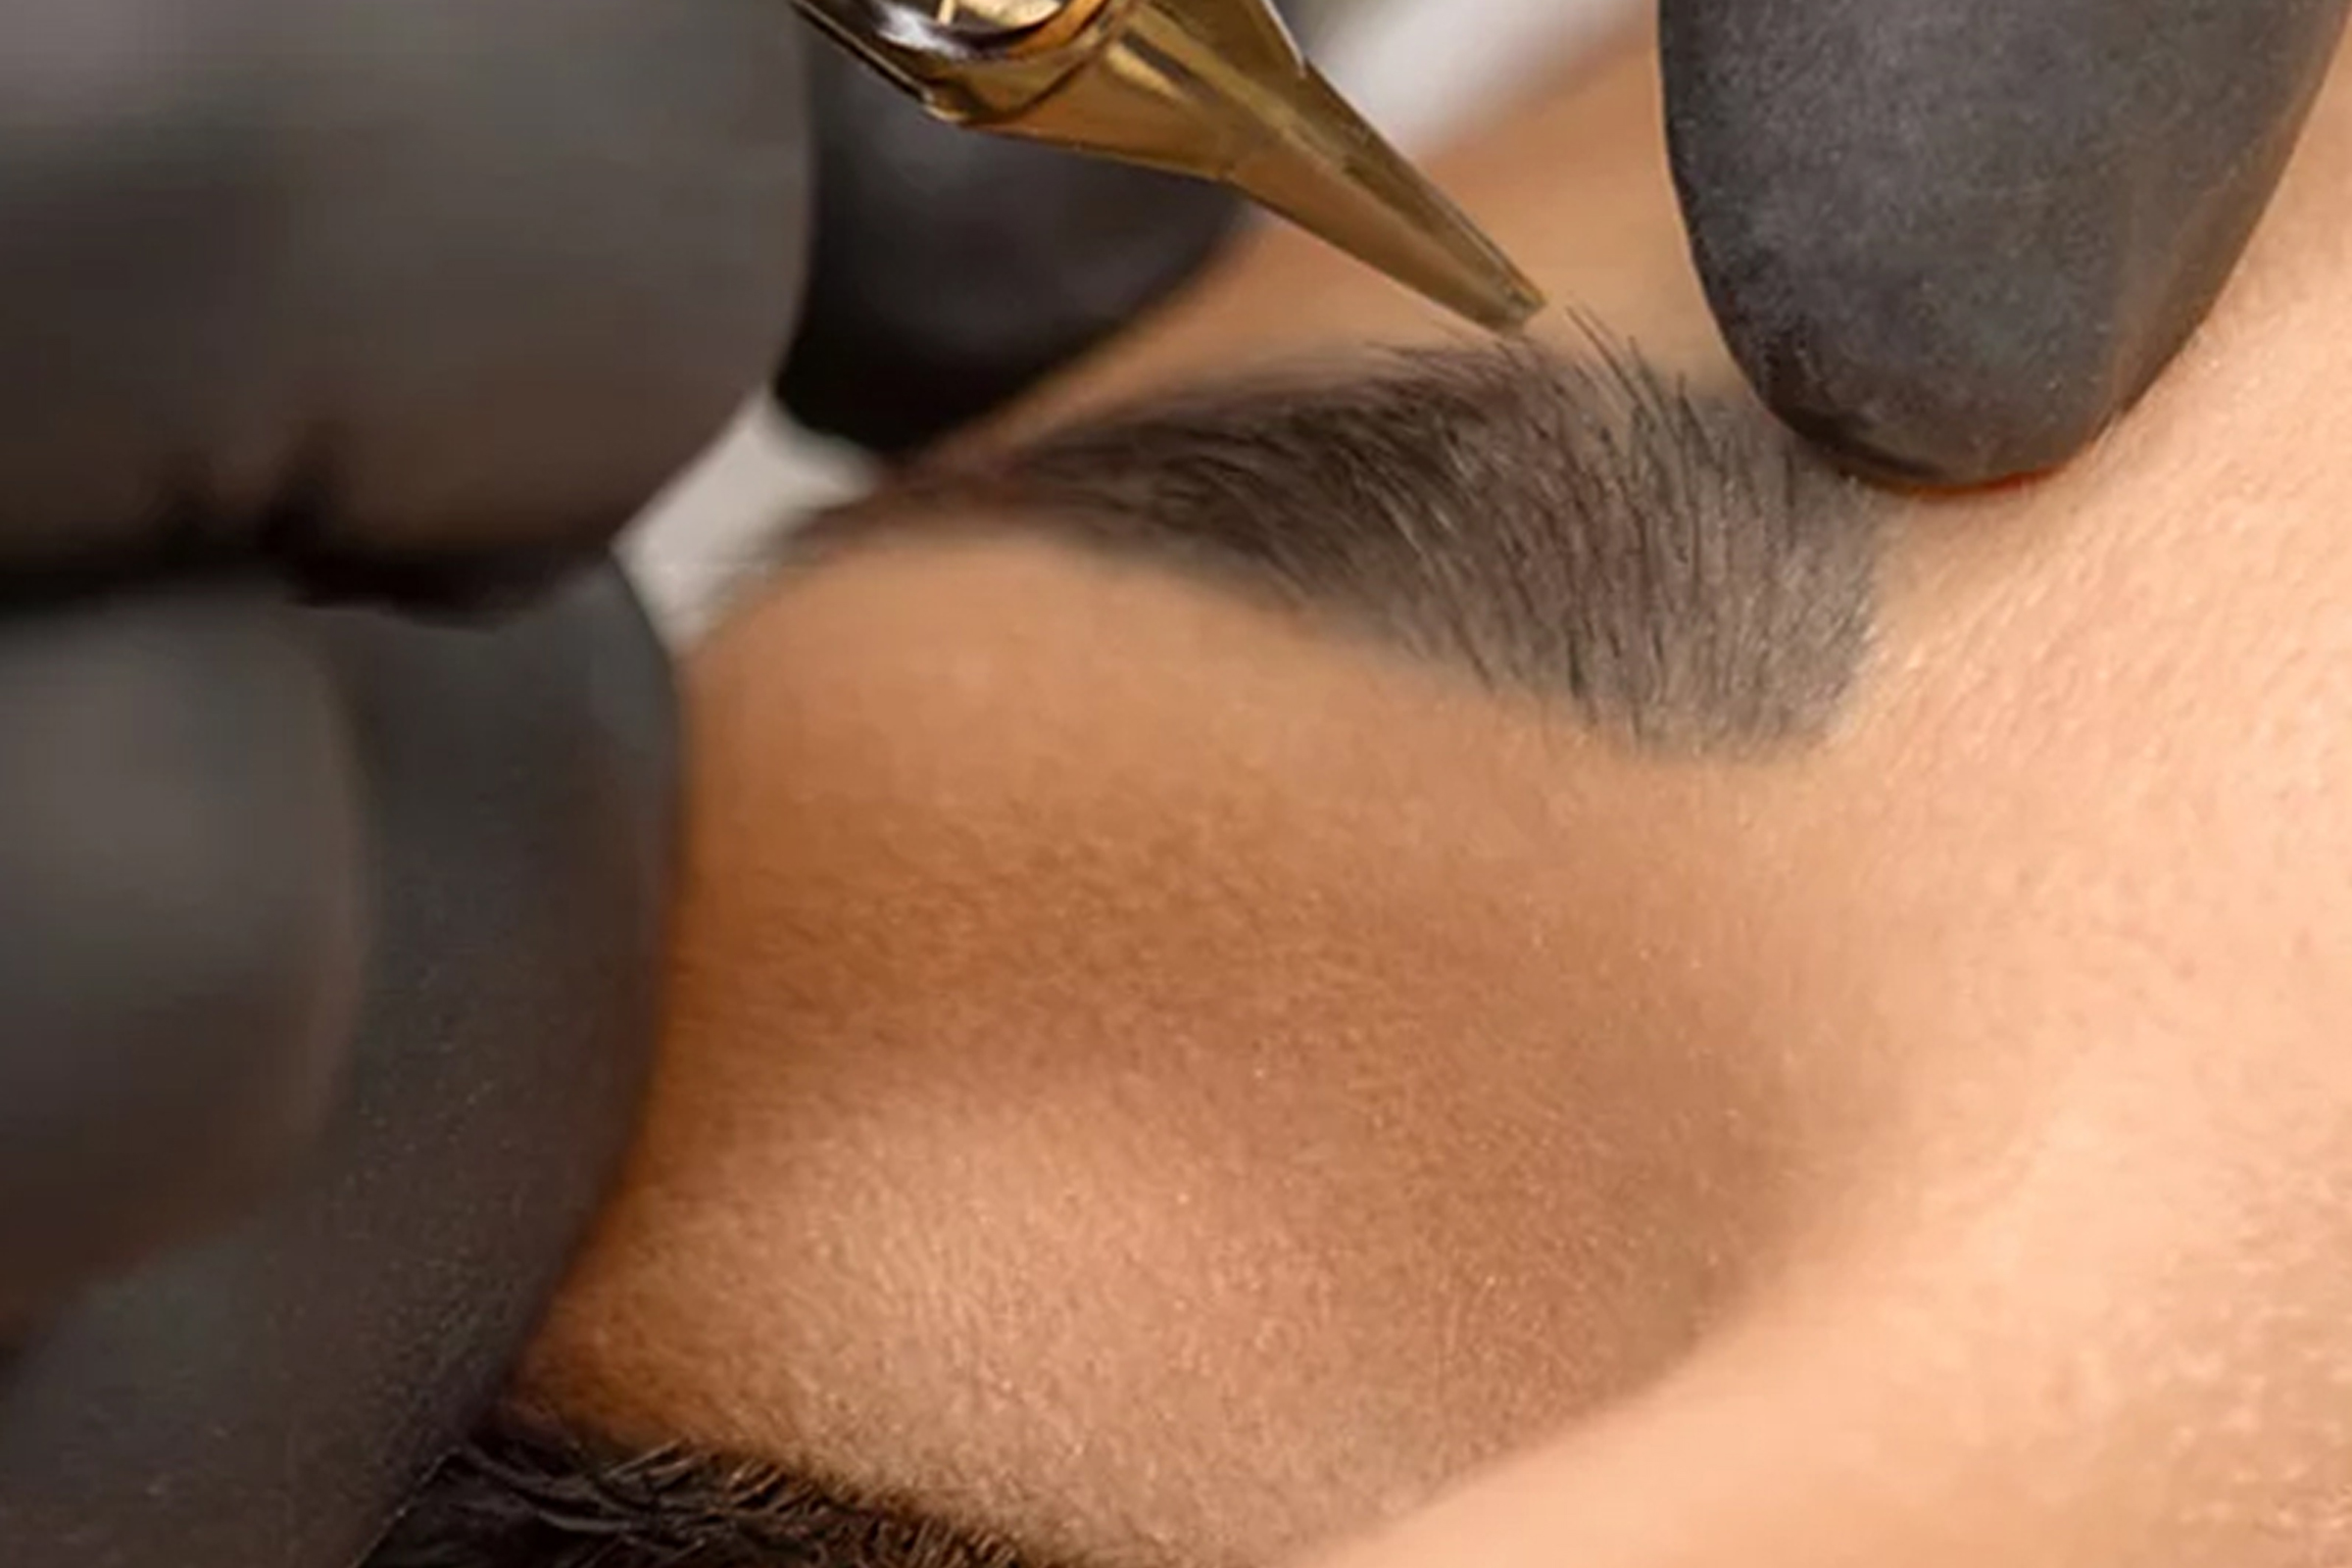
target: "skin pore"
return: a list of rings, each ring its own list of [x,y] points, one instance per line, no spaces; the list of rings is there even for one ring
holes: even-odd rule
[[[2340,70],[2277,209],[2218,317],[2145,407],[2075,469],[2041,485],[1967,502],[1905,503],[1878,567],[1870,655],[1823,734],[1762,758],[1666,754],[1594,729],[1568,707],[1498,695],[1191,577],[974,516],[796,570],[703,652],[690,674],[697,790],[669,1040],[634,1168],[526,1370],[531,1396],[629,1443],[691,1437],[1004,1534],[1047,1558],[1189,1568],[1335,1552],[1334,1568],[1825,1568],[1829,1565],[2312,1568],[2352,1559],[2352,451],[2331,434],[2352,404],[2352,83]],[[1554,293],[1712,393],[1736,390],[1681,248],[1644,48],[1637,39],[1439,165],[1446,183]],[[1379,278],[1281,234],[987,440],[1014,439],[1135,395],[1370,342],[1446,341],[1453,330]]]

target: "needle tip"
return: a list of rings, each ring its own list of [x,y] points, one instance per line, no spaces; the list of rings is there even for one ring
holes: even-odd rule
[[[1123,5],[1077,0],[1101,28],[1082,61],[1047,92],[992,128],[1194,173],[1225,183],[1448,310],[1497,333],[1520,331],[1544,306],[1544,297],[1489,237],[1370,124],[1304,58],[1265,0],[1139,0]]]

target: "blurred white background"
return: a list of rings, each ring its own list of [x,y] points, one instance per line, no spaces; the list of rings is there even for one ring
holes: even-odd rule
[[[1331,11],[1316,56],[1328,74],[1398,144],[1418,155],[1443,143],[1470,119],[1594,44],[1646,0],[1322,0]],[[634,528],[623,552],[651,607],[674,643],[689,642],[709,625],[727,592],[802,518],[814,510],[855,495],[868,482],[871,469],[859,454],[791,427],[763,395]]]

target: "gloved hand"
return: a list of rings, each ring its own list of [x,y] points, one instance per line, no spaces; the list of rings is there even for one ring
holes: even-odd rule
[[[1949,487],[1986,483],[2052,467],[2076,454],[2153,382],[2211,310],[2278,183],[2345,24],[2345,0],[1661,0],[1664,66],[1675,167],[1699,269],[1732,347],[1765,399],[1798,430],[1877,475]]]
[[[21,0],[0,10],[0,1562],[235,1568],[258,1562],[341,1568],[496,1382],[618,1154],[649,1040],[675,778],[667,671],[632,600],[599,565],[611,536],[760,382],[789,333],[803,255],[808,160],[799,24],[779,0]],[[585,575],[525,615],[492,612],[521,586]]]
[[[0,26],[0,1301],[32,1302],[208,1219],[300,1147],[333,1096],[368,941],[358,850],[370,806],[335,679],[294,605],[310,589],[357,586],[472,597],[589,561],[758,383],[789,327],[802,250],[807,159],[796,23],[768,0],[20,0]]]

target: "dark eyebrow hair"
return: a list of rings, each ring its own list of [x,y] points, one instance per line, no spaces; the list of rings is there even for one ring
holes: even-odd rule
[[[488,1416],[466,1446],[441,1463],[363,1568],[1063,1568],[980,1531],[792,1474],[776,1465],[708,1453],[686,1446],[634,1450],[511,1406]]]
[[[1383,355],[1367,368],[1215,388],[1115,415],[1008,450],[937,464],[815,525],[794,548],[804,562],[914,533],[1006,525],[1174,565],[1471,674],[1489,685],[1565,701],[1585,719],[1649,748],[1676,751],[1754,751],[1813,739],[1828,727],[1870,649],[1884,523],[1897,503],[1834,471],[1749,401],[1694,394],[1594,329],[1575,356],[1527,344]]]

